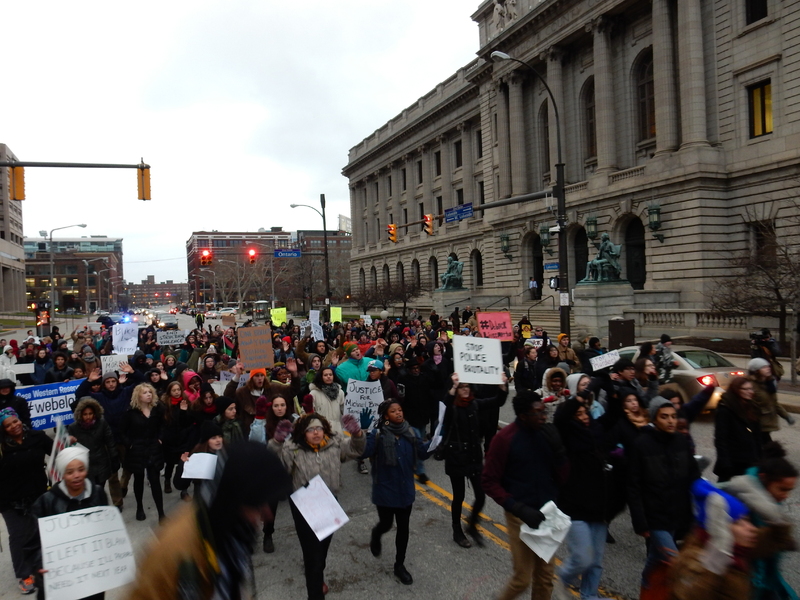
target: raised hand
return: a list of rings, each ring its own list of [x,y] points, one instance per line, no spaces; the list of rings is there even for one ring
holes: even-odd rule
[[[293,427],[292,423],[288,420],[284,419],[277,424],[275,432],[272,439],[279,443],[283,443],[292,431]]]
[[[359,418],[359,422],[362,429],[367,430],[372,425],[374,418],[372,412],[369,408],[365,407],[361,411]]]

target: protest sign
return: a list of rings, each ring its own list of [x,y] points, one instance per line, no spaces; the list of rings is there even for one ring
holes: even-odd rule
[[[232,380],[234,376],[233,372],[229,371],[221,371],[219,374],[219,381],[222,382],[228,382]]]
[[[604,354],[589,359],[593,370],[597,371],[614,365],[620,358],[619,352],[615,349]]]
[[[503,341],[513,341],[514,336],[510,313],[506,312],[480,312],[476,314],[480,333],[484,338],[497,339]]]
[[[525,346],[531,346],[537,349],[540,349],[544,344],[544,339],[540,338],[527,338],[529,339],[525,342]]]
[[[56,427],[60,421],[67,425],[73,421],[73,414],[69,404],[75,399],[75,392],[84,379],[65,381],[65,382],[22,387],[16,388],[16,394],[22,397],[27,401],[31,414],[32,429],[41,430]]]
[[[444,418],[446,410],[446,406],[443,402],[439,402],[438,417],[437,425],[430,441],[428,451],[432,452],[438,447],[442,440],[442,430]]]
[[[372,325],[373,321],[372,322],[372,317],[369,315],[360,315],[360,320],[361,318],[366,326]]]
[[[291,495],[291,499],[317,537],[321,541],[330,536],[350,520],[330,490],[318,474],[308,482],[307,486],[302,486]]]
[[[320,311],[318,310],[310,310],[309,313],[309,321],[312,323],[319,323],[320,317]]]
[[[51,485],[58,483],[62,479],[55,466],[55,461],[58,455],[62,450],[70,445],[70,436],[67,429],[64,425],[63,421],[59,421],[53,441],[50,454],[47,461],[46,472]]]
[[[166,330],[157,332],[157,343],[162,346],[183,345],[186,340],[187,332],[179,329],[177,330]]]
[[[136,323],[118,323],[113,326],[112,332],[113,352],[116,354],[133,354],[137,350],[138,344],[138,327]]]
[[[39,534],[41,539],[45,594],[46,600],[79,600],[124,585],[134,580],[136,569],[133,550],[120,512],[115,506],[98,506],[46,517],[38,519]]]
[[[521,332],[524,339],[529,339],[532,335],[532,326],[529,324],[525,324],[523,323],[520,327]]]
[[[270,319],[275,326],[280,326],[281,324],[286,322],[287,312],[285,307],[271,309],[270,315]]]
[[[225,388],[227,387],[227,382],[218,381],[209,382],[211,387],[218,396],[224,395]]]
[[[221,317],[222,325],[225,327],[236,327],[236,316],[227,314]]]
[[[129,356],[122,354],[115,354],[111,355],[101,355],[101,367],[102,373],[113,371],[120,372],[120,364],[129,362]]]
[[[366,408],[370,410],[373,418],[369,430],[373,430],[378,421],[377,407],[384,401],[383,390],[380,381],[375,382],[369,381],[360,381],[349,379],[346,390],[344,413],[353,415],[358,420],[360,420],[361,411]]]
[[[274,366],[274,354],[271,336],[271,329],[267,326],[259,327],[242,327],[237,330],[237,334],[240,358],[245,368],[249,370]]]
[[[491,384],[502,384],[502,377],[503,369],[501,344],[500,340],[462,336],[454,336],[453,341],[454,361],[455,371],[458,375],[460,383]]]
[[[186,479],[195,479],[210,480],[214,479],[217,463],[217,455],[201,452],[196,452],[189,457],[188,461],[185,462],[182,477]]]
[[[342,322],[342,307],[330,307],[330,323],[338,322]]]
[[[324,341],[324,334],[323,330],[322,325],[316,322],[312,322],[311,326],[312,334],[314,341]]]

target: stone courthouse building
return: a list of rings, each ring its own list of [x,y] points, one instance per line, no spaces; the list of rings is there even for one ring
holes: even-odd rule
[[[518,318],[533,305],[527,284],[533,276],[546,298],[531,311],[531,317],[557,324],[557,298],[549,302],[549,277],[558,275],[558,235],[567,235],[569,275],[576,325],[594,328],[608,315],[635,318],[640,336],[669,331],[746,336],[754,319],[719,317],[709,311],[709,294],[718,278],[731,274],[730,258],[748,251],[758,254],[765,224],[780,239],[798,232],[796,193],[800,174],[800,2],[789,0],[651,0],[486,0],[472,16],[478,27],[478,57],[351,149],[343,173],[349,180],[353,230],[351,281],[353,290],[413,278],[429,289],[415,304],[449,313],[456,304],[509,309]],[[481,204],[552,188],[557,160],[556,107],[560,120],[566,183],[567,231],[550,233],[556,224],[555,199],[545,198],[475,212],[473,217],[449,224],[437,218],[433,237],[425,234],[421,224],[403,225],[466,203]],[[601,314],[578,286],[603,232],[621,247],[622,284],[600,293],[612,308]],[[450,255],[464,263],[464,291],[435,292]],[[493,62],[494,50],[529,63],[548,82],[557,103],[554,108],[540,80],[527,67],[512,61]],[[390,242],[385,228],[391,223],[398,224],[398,244]]]

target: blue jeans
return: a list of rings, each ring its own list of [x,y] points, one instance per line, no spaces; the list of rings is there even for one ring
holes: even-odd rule
[[[425,474],[425,469],[423,460],[419,457],[417,457],[415,468],[415,473],[418,475]],[[425,440],[424,434],[421,430],[415,427],[410,427],[415,433],[417,437],[421,440]]]
[[[576,585],[580,576],[580,592],[581,600],[586,600],[598,598],[598,589],[602,571],[602,564],[608,527],[606,523],[600,522],[573,521],[566,539],[569,556],[557,571],[558,575],[565,585]]]
[[[674,532],[663,530],[650,530],[650,536],[648,540],[648,552],[644,569],[642,575],[642,586],[647,587],[651,571],[661,562],[668,561],[678,554],[677,547],[674,540]]]

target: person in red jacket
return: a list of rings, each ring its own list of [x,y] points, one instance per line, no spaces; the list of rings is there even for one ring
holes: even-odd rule
[[[523,523],[536,530],[544,519],[540,509],[549,501],[557,501],[560,486],[566,479],[569,470],[565,450],[558,433],[553,425],[546,423],[545,407],[539,395],[527,390],[519,393],[512,401],[516,420],[495,435],[488,450],[482,475],[482,483],[485,493],[504,508],[512,556],[513,575],[499,596],[498,600],[511,600],[519,596],[533,583],[531,598],[550,598],[553,590],[554,563],[542,561],[520,538],[520,529]]]

